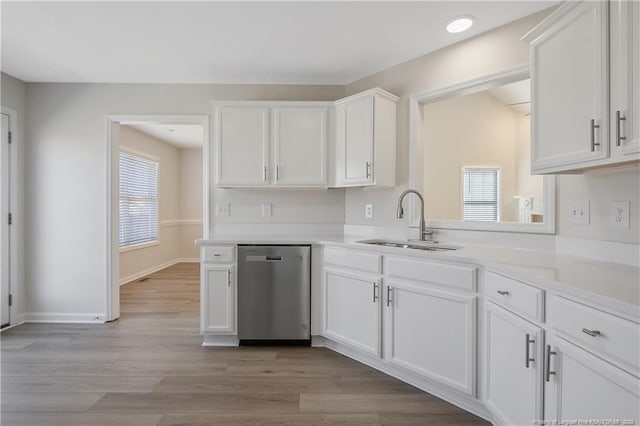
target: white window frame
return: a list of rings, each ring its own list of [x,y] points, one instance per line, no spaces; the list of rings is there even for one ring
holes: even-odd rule
[[[502,189],[502,171],[500,166],[486,165],[482,165],[478,166],[474,165],[465,165],[461,167],[461,180],[460,184],[461,204],[460,218],[463,223],[499,223],[501,220],[501,211]],[[464,180],[465,178],[465,170],[490,170],[497,171],[497,217],[496,221],[475,221],[465,220],[465,188],[464,190],[465,184]]]
[[[159,245],[160,222],[159,219],[160,197],[160,161],[159,157],[154,156],[148,153],[125,146],[119,146],[118,158],[118,162],[120,153],[124,153],[149,161],[156,163],[157,173],[157,181],[156,183],[158,187],[156,197],[156,207],[157,211],[156,218],[156,239],[139,243],[131,244],[123,246],[119,246],[119,252],[122,253]],[[119,189],[118,190],[118,203],[120,198]],[[118,220],[119,225],[120,227],[120,220]],[[120,172],[118,168],[118,176]]]

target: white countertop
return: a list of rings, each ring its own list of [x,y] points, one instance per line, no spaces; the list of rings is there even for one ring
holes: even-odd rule
[[[616,263],[604,262],[546,251],[476,245],[454,244],[463,248],[453,251],[427,251],[371,245],[358,242],[372,237],[333,235],[221,235],[208,240],[197,240],[198,245],[243,244],[315,244],[362,249],[390,255],[400,255],[448,261],[456,261],[478,265],[546,289],[584,299],[627,315],[640,316],[640,268]]]

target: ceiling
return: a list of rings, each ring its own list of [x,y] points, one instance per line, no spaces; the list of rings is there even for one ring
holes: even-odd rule
[[[531,107],[530,102],[531,98],[530,83],[530,79],[527,79],[497,87],[488,91],[491,95],[498,99],[503,104],[524,115],[530,114]]]
[[[168,143],[178,148],[200,148],[203,146],[204,134],[203,126],[199,124],[170,124],[151,122],[133,122],[125,124],[144,133]]]
[[[28,82],[120,82],[143,83],[244,83],[345,84],[557,4],[558,1],[513,1],[421,1],[353,2],[337,1],[315,2],[308,1],[288,2],[207,1],[185,2],[153,1],[129,2],[107,2],[85,1],[57,2],[1,1],[2,71]],[[469,14],[475,18],[475,24],[469,31],[458,34],[446,33],[445,27],[452,17]]]

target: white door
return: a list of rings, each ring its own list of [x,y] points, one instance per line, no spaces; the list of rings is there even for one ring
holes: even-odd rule
[[[8,220],[10,208],[10,156],[9,133],[9,116],[5,114],[1,114],[2,123],[1,128],[2,135],[1,139],[0,156],[0,262],[1,260],[0,273],[1,285],[0,326],[5,326],[10,324],[10,304],[9,300],[10,290],[10,243],[9,224]]]
[[[306,186],[326,186],[327,114],[327,108],[319,107],[277,107],[272,110],[272,123],[273,133],[272,146],[274,158],[273,162],[275,170],[272,170],[273,182],[279,185]]]
[[[392,281],[387,283],[384,308],[385,316],[384,343],[385,359],[390,363],[445,384],[473,396],[475,388],[475,296],[451,293],[426,288],[420,285]]]
[[[512,425],[531,425],[534,420],[542,420],[542,329],[488,301],[486,307],[486,353],[485,390],[486,406],[493,412],[499,424]]]
[[[380,356],[380,343],[381,327],[380,300],[381,283],[379,278],[370,277],[363,275],[325,268],[325,299],[324,322],[324,336],[377,356]]]
[[[224,332],[233,333],[235,321],[235,309],[233,265],[210,265],[204,264],[201,271],[204,281],[201,292],[203,307],[206,306],[201,312],[201,329],[202,333],[211,332],[219,333]]]
[[[531,43],[532,81],[532,170],[537,171],[574,169],[590,161],[608,157],[608,2],[598,1],[584,1],[558,20],[553,26]]]
[[[637,425],[640,420],[640,380],[565,340],[554,336],[546,349],[548,362],[547,368],[551,374],[545,373],[545,403],[545,420],[585,421],[577,424],[598,424],[593,421],[619,421],[619,423],[598,423],[602,424],[622,424]]]
[[[268,158],[269,154],[269,108],[254,106],[222,106],[216,108],[215,133],[215,139],[217,150],[217,185],[222,186],[263,186],[269,184]]]
[[[343,169],[340,173],[343,184],[348,185],[373,183],[374,167],[374,97],[370,96],[339,105],[336,109],[338,134],[338,148],[344,151],[340,154],[344,159]]]
[[[637,1],[619,0],[611,0],[610,5],[611,25],[610,29],[611,43],[611,94],[611,108],[610,112],[612,157],[624,161],[627,156],[640,153],[640,5]]]

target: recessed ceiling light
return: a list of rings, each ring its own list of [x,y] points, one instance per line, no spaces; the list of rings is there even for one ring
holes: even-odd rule
[[[458,33],[463,32],[469,29],[473,24],[473,19],[467,15],[462,17],[458,17],[449,22],[446,28],[448,32],[453,33]]]

